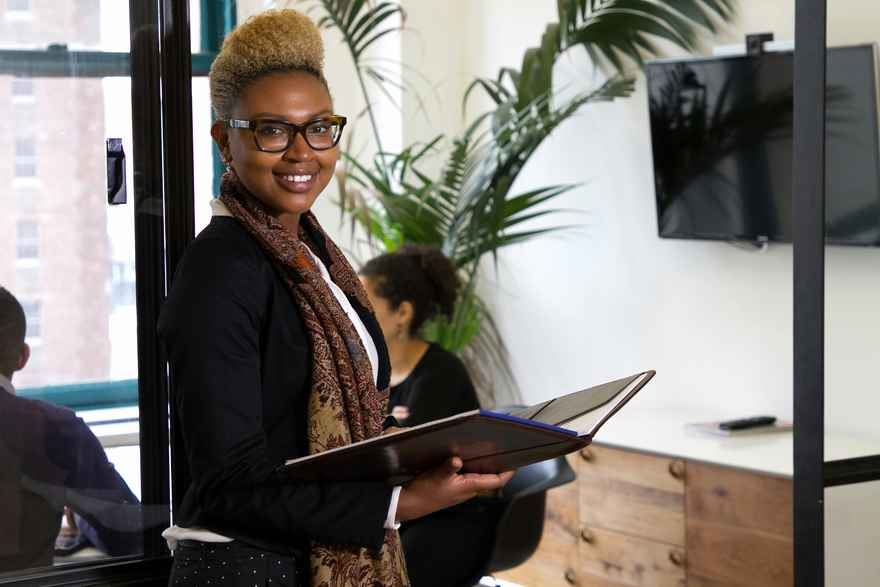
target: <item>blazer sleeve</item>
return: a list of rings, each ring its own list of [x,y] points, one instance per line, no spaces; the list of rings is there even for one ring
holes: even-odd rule
[[[138,500],[108,458],[99,441],[84,422],[79,417],[70,417],[63,425],[66,450],[71,451],[75,465],[68,480],[68,504],[85,522],[80,525],[80,529],[98,549],[113,556],[140,554],[143,549],[142,537],[145,523],[144,512]]]
[[[283,541],[314,539],[329,543],[355,544],[378,550],[384,541],[384,523],[390,503],[392,488],[382,483],[328,483],[280,481],[274,470],[282,463],[270,461],[262,419],[260,360],[260,333],[272,269],[256,255],[241,251],[241,246],[230,239],[197,239],[185,256],[160,319],[159,331],[165,344],[177,391],[175,400],[193,482],[186,499],[196,499],[201,522],[217,532],[230,528],[240,533]]]
[[[38,416],[29,420],[36,430],[45,431],[43,451],[49,461],[43,465],[45,470],[63,471],[63,479],[57,484],[49,478],[29,478],[29,490],[40,495],[59,510],[64,505],[69,505],[85,522],[82,528],[87,528],[86,534],[91,542],[102,551],[113,556],[141,553],[144,522],[143,512],[138,500],[108,458],[98,439],[82,419],[69,409],[34,401],[33,406],[39,410],[30,413]]]

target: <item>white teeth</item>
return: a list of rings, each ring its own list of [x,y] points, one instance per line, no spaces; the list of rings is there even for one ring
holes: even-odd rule
[[[283,176],[285,180],[296,183],[300,183],[310,181],[314,175],[287,175]]]

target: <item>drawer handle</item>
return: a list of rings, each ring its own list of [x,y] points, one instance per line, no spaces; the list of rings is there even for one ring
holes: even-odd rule
[[[592,452],[589,447],[584,447],[578,452],[583,460],[589,462],[593,460],[594,456]]]
[[[571,585],[577,585],[577,576],[574,570],[569,568],[565,572],[564,577],[567,583]]]
[[[590,544],[594,544],[595,538],[594,533],[588,528],[583,528],[580,533],[581,539],[585,542]]]
[[[677,567],[683,567],[685,563],[685,555],[680,551],[674,550],[669,551],[669,559],[672,564]]]
[[[671,476],[676,479],[681,480],[685,479],[685,466],[683,461],[677,459],[670,461],[668,466],[668,470]]]

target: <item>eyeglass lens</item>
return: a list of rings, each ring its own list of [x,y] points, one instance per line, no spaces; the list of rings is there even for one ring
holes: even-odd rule
[[[280,151],[288,149],[294,140],[296,128],[279,122],[269,121],[257,121],[254,132],[258,144],[261,149],[268,151]],[[338,141],[342,128],[337,122],[318,120],[308,124],[301,133],[304,137],[308,145],[314,149],[319,150],[332,148]]]

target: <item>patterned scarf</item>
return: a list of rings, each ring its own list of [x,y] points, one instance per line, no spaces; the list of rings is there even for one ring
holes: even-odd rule
[[[303,318],[311,348],[311,382],[307,421],[309,453],[311,454],[381,435],[388,395],[377,390],[372,374],[372,367],[360,337],[320,273],[309,250],[323,259],[332,279],[347,296],[363,308],[371,308],[359,279],[341,252],[326,235],[313,214],[309,211],[301,216],[298,239],[266,212],[262,204],[245,189],[233,172],[227,172],[222,179],[220,200],[254,237],[278,268]],[[408,587],[409,583],[398,532],[386,530],[384,544],[377,554],[363,547],[312,543],[310,554],[312,587]]]

